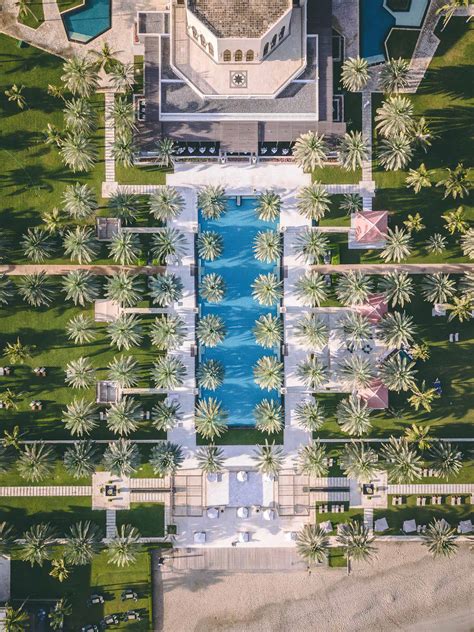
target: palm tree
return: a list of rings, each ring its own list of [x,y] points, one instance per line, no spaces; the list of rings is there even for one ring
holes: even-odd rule
[[[436,14],[443,14],[443,25],[441,31],[445,29],[451,19],[456,13],[457,9],[464,7],[468,8],[471,3],[470,0],[448,0],[436,10]],[[470,18],[468,16],[468,21]]]
[[[177,148],[177,144],[171,139],[167,138],[162,138],[156,143],[157,149],[157,161],[162,167],[169,168],[173,166],[174,164],[173,156],[176,152]]]
[[[393,307],[399,306],[403,307],[407,304],[410,303],[415,290],[412,277],[406,272],[396,271],[385,274],[380,281],[380,288],[384,295],[385,300]]]
[[[120,401],[111,404],[107,416],[107,427],[112,433],[127,436],[137,430],[140,426],[141,410],[140,405],[131,397],[123,397]]]
[[[410,233],[419,232],[426,228],[422,221],[422,217],[420,213],[416,212],[418,213],[412,214],[408,214],[407,219],[402,222],[406,227]]]
[[[259,472],[270,477],[276,477],[283,466],[285,458],[282,446],[275,446],[275,442],[269,444],[267,439],[265,439],[265,444],[261,446],[257,444],[257,448],[253,452],[252,458],[255,462],[257,468]]]
[[[180,278],[174,274],[167,272],[149,278],[149,290],[153,303],[157,304],[160,307],[167,307],[182,299],[184,286]]]
[[[75,229],[70,229],[66,231],[63,243],[65,254],[69,256],[71,260],[80,264],[89,264],[98,255],[98,245],[93,230],[84,226],[76,226]]]
[[[226,333],[225,323],[221,317],[214,314],[209,314],[200,318],[196,329],[196,333],[199,343],[203,346],[210,347],[214,347],[224,340]]]
[[[64,466],[67,472],[73,477],[77,479],[90,476],[95,472],[95,467],[98,460],[98,451],[93,442],[89,440],[77,442],[66,448],[64,455]]]
[[[108,74],[111,82],[117,92],[129,92],[132,90],[135,83],[135,69],[133,64],[124,64],[120,62],[116,62],[109,70]]]
[[[348,171],[355,171],[359,168],[361,168],[364,161],[368,159],[368,149],[361,132],[352,130],[351,132],[345,133],[340,142],[338,153],[339,159],[344,169]]]
[[[431,448],[430,453],[433,460],[433,468],[436,472],[437,476],[447,480],[458,475],[462,468],[462,452],[453,447],[450,442],[437,440]]]
[[[422,544],[428,547],[428,549],[434,558],[441,557],[451,557],[456,553],[458,548],[457,539],[457,535],[455,529],[450,527],[448,523],[444,520],[440,520],[434,519],[427,529],[422,535],[423,540]]]
[[[323,134],[319,135],[313,131],[309,131],[300,135],[295,142],[292,149],[292,154],[297,165],[302,168],[305,173],[311,173],[317,168],[321,167],[326,159],[327,146]]]
[[[420,388],[416,385],[412,387],[412,395],[408,399],[408,401],[413,408],[417,411],[421,407],[429,413],[432,409],[432,404],[433,400],[439,397],[439,396],[435,388],[426,388],[426,384],[424,380]]]
[[[65,617],[72,615],[72,607],[68,601],[64,598],[60,598],[55,604],[53,608],[48,615],[49,622],[49,626],[54,630],[62,630],[64,625]]]
[[[397,391],[397,392],[410,390],[414,388],[416,370],[414,370],[415,363],[410,361],[405,357],[402,358],[398,352],[397,354],[386,360],[380,365],[380,377],[383,383],[388,389]]]
[[[182,417],[181,409],[181,405],[175,400],[168,402],[165,399],[156,403],[152,410],[151,417],[153,426],[160,431],[168,431],[173,429]]]
[[[299,472],[303,474],[318,478],[321,477],[327,477],[328,473],[327,456],[325,446],[320,444],[319,440],[317,441],[313,441],[307,445],[301,446],[298,450],[297,464]]]
[[[462,276],[459,286],[463,296],[468,297],[472,299],[474,296],[474,272],[468,272]]]
[[[120,231],[113,236],[108,247],[110,255],[115,262],[121,265],[127,265],[136,264],[139,258],[141,251],[141,246],[139,238],[137,234],[130,232],[124,232]]]
[[[67,90],[82,97],[90,97],[95,93],[98,86],[98,77],[96,69],[93,63],[88,59],[84,57],[79,57],[75,56],[66,61],[63,65],[63,74],[61,78]]]
[[[202,277],[199,290],[201,297],[210,303],[218,303],[222,301],[225,295],[226,288],[224,280],[222,276],[216,273],[209,273]]]
[[[182,385],[187,372],[184,363],[176,356],[161,356],[155,361],[152,374],[156,387],[157,388],[170,391]]]
[[[470,228],[461,236],[461,246],[463,254],[471,260],[474,260],[474,228]]]
[[[8,359],[11,364],[20,364],[31,358],[32,354],[36,347],[31,345],[27,345],[21,342],[20,338],[17,337],[16,341],[7,343],[3,351],[4,356]]]
[[[61,234],[63,230],[62,221],[63,223],[63,215],[61,210],[55,207],[50,211],[44,211],[41,215],[41,220],[42,220],[44,229],[51,235]]]
[[[155,475],[162,477],[169,475],[174,475],[184,461],[184,457],[182,449],[179,445],[167,441],[163,441],[153,447],[150,454],[150,459],[149,461]]]
[[[340,323],[347,343],[355,349],[361,349],[364,345],[372,336],[372,326],[368,318],[359,312],[351,311],[344,316]]]
[[[390,481],[396,484],[408,484],[421,477],[422,469],[422,461],[405,437],[396,438],[391,436],[388,442],[383,444],[381,450],[385,460],[384,466],[388,473]]]
[[[310,568],[311,564],[318,563],[324,563],[327,559],[330,546],[328,537],[326,531],[317,525],[309,524],[305,524],[297,534],[296,543],[298,554],[303,558]]]
[[[252,297],[261,305],[268,306],[272,306],[279,302],[283,295],[283,285],[275,273],[269,273],[265,274],[261,274],[257,277],[252,285]]]
[[[305,229],[296,236],[294,249],[299,259],[300,258],[306,263],[311,265],[319,263],[330,248],[330,244],[328,239],[325,234],[311,229]]]
[[[253,331],[257,344],[266,348],[272,348],[277,346],[281,342],[283,334],[283,326],[280,318],[271,314],[266,314],[260,316],[256,322]]]
[[[311,355],[297,365],[296,374],[299,380],[303,383],[305,387],[311,390],[317,390],[327,379],[327,368],[316,355]]]
[[[13,285],[9,279],[6,274],[2,273],[0,276],[0,305],[8,305],[8,303],[13,297]]]
[[[469,182],[469,170],[464,167],[462,163],[458,163],[455,169],[446,168],[447,174],[445,178],[439,181],[436,185],[437,187],[444,186],[445,188],[444,199],[450,195],[454,200],[458,197],[462,199],[469,194],[470,183]]]
[[[58,580],[61,583],[65,581],[69,578],[70,572],[63,558],[56,559],[51,559],[51,569],[48,575]]]
[[[341,201],[339,206],[343,210],[349,215],[358,211],[362,211],[362,197],[358,194],[344,194]]]
[[[216,232],[210,231],[204,231],[198,235],[197,242],[197,248],[199,257],[207,261],[213,261],[221,255],[223,247],[223,241],[221,235]]]
[[[330,203],[330,197],[325,187],[319,182],[315,182],[310,185],[303,187],[299,192],[297,197],[298,199],[297,205],[298,211],[301,215],[309,220],[313,220],[317,221],[321,220],[329,209]]]
[[[5,613],[3,622],[5,627],[5,632],[24,632],[28,625],[30,617],[28,613],[23,610],[24,602],[19,608],[15,608],[7,603],[5,606]]]
[[[219,437],[228,429],[227,422],[228,413],[222,408],[222,404],[216,398],[199,399],[195,408],[195,424],[196,432],[200,434],[204,439],[208,439],[212,441],[215,437]]]
[[[431,444],[431,440],[429,436],[430,430],[430,426],[422,426],[418,424],[413,423],[410,427],[405,429],[405,437],[407,441],[411,443],[415,443],[418,449],[422,452],[430,448]]]
[[[95,369],[93,368],[89,359],[85,357],[79,357],[78,359],[70,361],[66,366],[65,373],[66,375],[65,380],[68,385],[79,389],[88,388],[94,384],[96,378]]]
[[[3,473],[7,472],[10,469],[13,459],[12,455],[8,449],[9,445],[8,444],[9,439],[8,432],[4,431],[4,438],[2,442],[0,442],[0,472]],[[14,446],[19,450],[19,444],[18,447]]]
[[[431,303],[444,303],[449,302],[455,294],[456,290],[456,284],[454,280],[450,278],[448,274],[435,273],[423,277],[421,288],[421,292],[425,300]]]
[[[385,93],[389,93],[398,92],[402,89],[407,87],[408,83],[409,65],[409,61],[401,58],[395,59],[389,59],[387,63],[384,65],[380,74],[380,85]]]
[[[410,136],[415,145],[421,147],[426,154],[430,146],[431,148],[431,139],[434,137],[424,117],[421,117],[413,122],[412,127],[410,131]]]
[[[184,206],[184,198],[174,187],[164,186],[157,191],[151,194],[149,198],[149,204],[150,212],[155,219],[164,222],[177,218],[181,213]]]
[[[414,335],[417,331],[413,321],[413,317],[408,315],[404,312],[397,312],[389,312],[385,314],[379,323],[380,335],[387,347],[400,349],[400,348],[409,346],[414,340]]]
[[[56,533],[49,523],[40,523],[30,527],[23,535],[23,541],[20,553],[20,558],[34,566],[35,563],[42,567],[44,561],[50,559],[50,548],[54,542]]]
[[[177,314],[164,314],[156,318],[150,329],[150,336],[152,344],[161,351],[173,350],[180,347],[186,336],[186,330],[185,322]]]
[[[384,167],[386,171],[396,171],[405,168],[413,156],[413,150],[410,138],[404,135],[397,135],[388,138],[384,138],[381,142],[378,157],[380,164]]]
[[[470,319],[471,317],[473,306],[473,300],[471,296],[466,295],[459,297],[454,297],[452,303],[449,304],[449,308],[450,312],[448,316],[448,320],[449,322],[456,318],[461,322],[463,322]]]
[[[134,314],[121,314],[118,318],[111,322],[107,327],[107,332],[112,342],[119,350],[123,349],[128,350],[134,346],[139,346],[143,338],[140,321]]]
[[[137,219],[140,203],[139,198],[137,195],[120,191],[113,193],[108,202],[108,208],[111,209],[113,215],[125,223],[132,222]]]
[[[367,483],[373,479],[380,468],[378,464],[378,456],[376,451],[363,442],[355,442],[354,440],[350,443],[346,443],[340,461],[341,467],[346,477],[357,480],[361,483]]]
[[[355,306],[365,304],[368,300],[374,288],[372,279],[367,275],[358,271],[350,271],[338,277],[336,289],[336,296],[340,302],[347,306]]]
[[[295,284],[295,294],[304,306],[313,307],[318,307],[326,300],[328,295],[326,282],[324,276],[320,273],[312,270],[300,276]]]
[[[45,143],[49,145],[55,145],[59,148],[61,145],[63,138],[63,133],[54,125],[48,122],[47,126],[43,132],[44,136]]]
[[[113,51],[113,50],[108,42],[104,42],[100,50],[91,50],[90,53],[93,58],[95,58],[95,63],[99,71],[103,68],[106,73],[109,73],[110,69],[114,67],[118,63],[120,63],[115,57],[117,53]]]
[[[139,467],[141,458],[138,446],[127,439],[121,438],[108,444],[103,457],[103,462],[105,470],[111,472],[111,474],[119,476],[131,476]]]
[[[282,242],[280,233],[272,230],[266,231],[259,231],[254,240],[253,250],[255,254],[255,258],[259,261],[270,263],[279,261],[282,253]]]
[[[340,546],[344,547],[347,561],[347,573],[350,573],[351,560],[360,561],[368,561],[377,550],[372,544],[375,538],[371,534],[368,527],[358,521],[352,521],[348,523],[340,525],[337,537],[337,541]]]
[[[222,385],[224,379],[225,371],[224,365],[220,362],[218,360],[210,359],[199,364],[197,374],[199,387],[204,389],[214,391]]]
[[[117,134],[119,136],[123,134],[130,134],[137,129],[135,121],[135,111],[133,103],[125,96],[118,96],[115,100],[112,112]]]
[[[138,275],[132,274],[124,270],[120,270],[107,278],[105,290],[106,297],[119,305],[125,307],[133,307],[139,302],[142,295],[142,286]]]
[[[38,482],[47,477],[52,471],[55,458],[53,447],[40,442],[34,442],[29,444],[25,444],[18,458],[17,467],[20,476],[29,482]]]
[[[140,537],[139,531],[134,527],[128,524],[122,524],[118,529],[117,535],[109,542],[107,554],[109,559],[109,563],[121,568],[127,567],[136,562],[137,556],[141,550]]]
[[[202,216],[206,219],[216,220],[220,218],[222,214],[226,211],[227,203],[227,199],[225,195],[225,191],[223,187],[218,185],[217,186],[209,185],[200,190],[198,194],[198,208],[201,210]]]
[[[52,96],[54,98],[59,99],[64,101],[65,99],[64,95],[66,91],[66,90],[65,86],[61,85],[60,86],[53,84],[48,84],[47,91],[48,95]]]
[[[369,77],[368,62],[359,56],[352,58],[347,58],[344,62],[342,66],[341,81],[344,88],[351,92],[359,92],[363,90],[368,83]]]
[[[453,235],[457,232],[462,234],[467,232],[469,225],[465,219],[463,206],[459,206],[456,210],[452,211],[446,213],[441,216],[445,221],[445,227],[449,234]]]
[[[19,294],[28,304],[35,307],[39,307],[43,305],[50,305],[53,298],[53,293],[50,287],[48,278],[45,272],[42,272],[25,275],[19,280]]]
[[[75,172],[86,172],[91,170],[95,165],[97,158],[96,150],[89,137],[82,135],[67,133],[61,142],[60,153],[62,159],[66,166]]]
[[[88,564],[92,561],[93,557],[100,549],[100,530],[97,525],[88,520],[86,521],[80,521],[71,525],[64,546],[64,558],[66,562],[74,566],[83,566]]]
[[[257,430],[271,434],[273,434],[281,431],[283,427],[283,410],[281,405],[275,400],[264,399],[256,405],[254,409],[254,415],[256,422],[256,426]]]
[[[35,227],[28,229],[26,234],[22,236],[21,245],[26,257],[35,263],[40,263],[51,257],[53,252],[53,245],[51,240],[47,233],[41,228]]]
[[[297,321],[294,332],[295,336],[305,345],[312,349],[321,349],[327,345],[329,338],[329,329],[326,321],[316,314],[310,313],[306,313]]]
[[[209,446],[204,446],[198,449],[196,456],[198,463],[198,467],[206,474],[217,474],[223,471],[224,464],[224,450],[214,445],[207,445]]]
[[[356,395],[349,395],[349,397],[341,401],[337,407],[337,419],[342,431],[352,436],[361,436],[368,433],[372,429],[372,424],[370,418],[370,412],[366,402]]]
[[[388,227],[385,247],[380,255],[381,257],[386,263],[391,262],[399,263],[411,255],[412,251],[412,240],[411,233],[402,228],[395,226],[394,230]]]
[[[13,84],[11,88],[4,91],[4,93],[7,97],[9,102],[13,102],[17,105],[19,109],[23,110],[26,106],[26,99],[22,92],[25,86],[17,86],[17,84]]]
[[[283,363],[279,360],[277,356],[261,356],[253,368],[254,380],[257,385],[262,389],[265,389],[269,391],[279,389],[281,385],[283,377]]]
[[[66,429],[70,431],[71,435],[76,436],[88,435],[98,426],[97,419],[97,408],[93,402],[88,402],[83,398],[79,399],[75,399],[70,403],[68,404],[66,409],[63,413],[62,420]]]
[[[168,264],[179,263],[188,251],[186,236],[180,231],[173,228],[165,227],[158,233],[152,236],[151,252],[159,261]]]
[[[366,358],[355,355],[352,355],[348,358],[344,359],[340,366],[340,373],[344,381],[350,386],[351,390],[355,390],[359,388],[367,388],[373,380],[375,376],[374,368],[372,362]]]
[[[8,524],[8,523],[4,521],[0,523],[0,555],[4,556],[9,554],[15,542],[15,533],[12,525]]]
[[[407,135],[412,127],[413,123],[413,105],[409,98],[398,95],[394,95],[388,97],[376,111],[375,120],[376,124],[376,128],[383,137],[390,138]]]
[[[73,340],[77,344],[83,345],[85,343],[90,342],[96,337],[96,332],[93,319],[91,317],[80,314],[68,321],[66,327],[66,331],[68,338]]]
[[[426,343],[422,341],[421,343],[417,343],[412,346],[410,351],[413,358],[415,360],[427,361],[429,359],[430,355],[429,347]]]
[[[126,168],[132,167],[135,163],[135,159],[138,149],[134,142],[132,133],[127,130],[121,130],[115,137],[112,147],[112,155],[115,161],[121,164]]]
[[[9,410],[7,409],[11,409],[18,410],[18,401],[21,397],[22,394],[16,392],[9,388],[8,388],[0,394],[0,398],[3,403],[3,408]]]
[[[416,169],[409,169],[408,174],[405,181],[408,188],[413,188],[415,194],[418,194],[422,188],[429,188],[432,186],[428,171],[423,163]]]
[[[64,120],[68,131],[78,135],[91,135],[97,126],[97,116],[95,110],[93,109],[89,100],[84,98],[74,98],[69,101],[67,99],[64,103]]]
[[[428,252],[432,254],[437,254],[435,255],[443,254],[446,248],[446,238],[439,233],[434,233],[433,235],[429,236],[427,240],[425,245]],[[462,242],[464,235],[461,239],[461,243]]]
[[[300,427],[309,432],[316,432],[322,427],[326,419],[325,408],[317,401],[313,399],[298,404],[294,412],[296,421]]]
[[[98,295],[98,285],[94,276],[88,270],[71,270],[62,280],[62,288],[66,295],[66,300],[70,300],[76,305],[84,306],[88,303],[95,301]]]
[[[271,190],[267,190],[260,194],[257,199],[257,206],[256,211],[259,219],[263,221],[273,222],[279,217],[281,206],[281,199],[280,195]]]

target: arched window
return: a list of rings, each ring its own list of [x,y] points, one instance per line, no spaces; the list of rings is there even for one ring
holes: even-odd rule
[[[207,46],[206,45],[206,41],[203,35],[200,35],[200,42],[203,47]]]
[[[285,32],[285,26],[283,26],[280,31],[279,34],[279,41],[280,41],[284,38]]]
[[[272,50],[276,45],[277,41],[277,34],[275,34],[272,38],[271,42],[271,46]]]
[[[214,55],[214,49],[212,44],[210,42],[208,45],[209,54],[212,56]]]
[[[193,25],[192,30],[192,34],[195,39],[198,39],[198,34],[197,30]]]
[[[268,53],[269,48],[269,44],[268,42],[264,45],[263,56],[266,56]]]
[[[237,49],[234,54],[234,61],[237,62],[242,62],[243,58],[243,55],[242,50],[238,49]]]
[[[231,60],[231,51],[229,50],[225,50],[223,54],[223,61],[226,62],[230,62]]]
[[[251,62],[254,61],[254,51],[252,50],[248,50],[246,53],[246,60],[247,62]]]

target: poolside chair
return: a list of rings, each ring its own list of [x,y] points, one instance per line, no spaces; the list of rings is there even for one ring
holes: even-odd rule
[[[237,516],[242,519],[248,518],[249,514],[249,511],[247,507],[243,506],[237,509]]]
[[[241,471],[238,472],[236,476],[237,480],[238,481],[242,483],[246,482],[248,479],[248,475],[246,471],[241,470]]]

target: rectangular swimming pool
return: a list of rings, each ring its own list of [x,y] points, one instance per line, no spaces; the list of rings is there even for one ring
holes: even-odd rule
[[[224,341],[213,348],[200,347],[200,361],[214,359],[220,361],[226,369],[223,384],[215,391],[200,390],[200,397],[216,397],[228,413],[228,425],[254,425],[253,408],[263,399],[281,400],[280,392],[263,390],[254,382],[253,368],[260,357],[276,353],[257,345],[252,331],[256,320],[263,314],[277,315],[278,308],[262,306],[253,299],[251,285],[259,274],[274,272],[280,275],[279,266],[258,261],[254,256],[253,241],[259,231],[277,228],[279,222],[266,222],[259,220],[256,212],[257,198],[242,197],[240,207],[235,198],[228,198],[227,211],[217,220],[209,220],[199,216],[200,231],[217,231],[223,238],[223,253],[213,262],[199,260],[199,278],[212,271],[223,276],[226,286],[226,295],[220,303],[208,303],[199,296],[200,315],[215,314],[224,320],[227,332]]]

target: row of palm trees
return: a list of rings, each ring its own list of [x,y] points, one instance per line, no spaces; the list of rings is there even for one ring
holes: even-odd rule
[[[17,608],[7,603],[5,606],[5,613],[3,621],[6,632],[23,632],[29,624],[30,617],[28,612],[25,609],[25,603]],[[63,630],[66,617],[72,615],[72,607],[69,601],[65,598],[61,598],[51,607],[48,616],[49,627],[53,630]],[[53,562],[58,561],[53,559]]]

